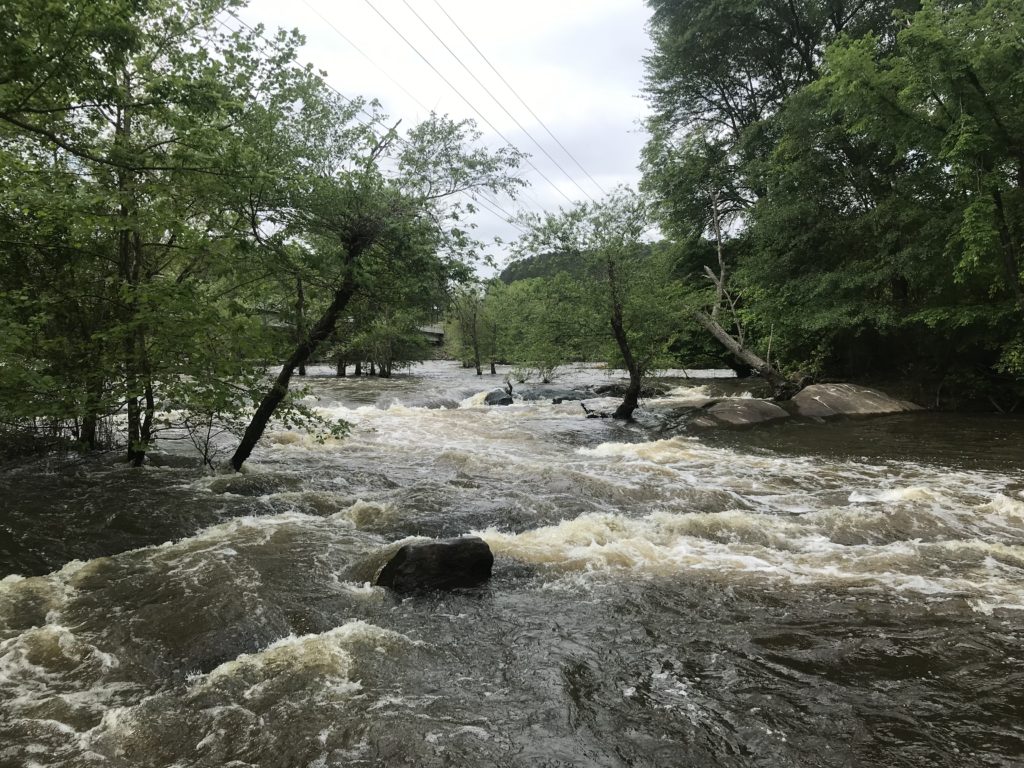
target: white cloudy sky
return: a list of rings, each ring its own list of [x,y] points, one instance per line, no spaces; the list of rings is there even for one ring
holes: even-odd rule
[[[512,3],[477,0],[253,0],[237,13],[246,23],[299,29],[308,39],[300,58],[328,71],[328,83],[346,95],[378,99],[393,121],[401,118],[405,128],[434,111],[457,118],[472,117],[485,134],[484,142],[492,147],[504,144],[496,130],[532,157],[523,174],[531,184],[518,202],[500,201],[505,211],[554,209],[568,201],[602,194],[593,181],[608,191],[618,183],[635,183],[644,134],[639,122],[646,111],[640,92],[643,70],[641,60],[649,45],[645,26],[650,13],[642,0],[518,0]],[[492,213],[482,210],[477,217],[479,235],[513,239],[516,231]],[[558,145],[473,48],[474,44],[595,181],[591,180]],[[505,107],[499,106],[422,23],[432,29]],[[392,25],[464,95],[471,107],[386,23]],[[556,160],[561,169],[531,140],[530,135]]]

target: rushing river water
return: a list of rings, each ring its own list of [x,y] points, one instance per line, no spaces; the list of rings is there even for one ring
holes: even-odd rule
[[[1024,766],[1024,421],[922,414],[825,424],[787,423],[745,431],[690,432],[677,414],[714,383],[649,402],[634,424],[584,418],[578,403],[519,402],[509,407],[485,407],[479,393],[501,382],[437,362],[390,381],[311,379],[320,408],[355,425],[348,439],[323,443],[283,429],[269,434],[242,476],[206,475],[174,444],[141,471],[113,461],[29,461],[4,468],[0,486],[0,658],[0,766],[230,767],[425,766]],[[493,580],[483,589],[400,598],[368,583],[400,539],[470,533],[484,537],[497,555]],[[602,372],[569,372],[557,385],[603,381]]]

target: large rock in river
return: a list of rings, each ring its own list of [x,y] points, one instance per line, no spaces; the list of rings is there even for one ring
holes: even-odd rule
[[[879,415],[921,410],[920,406],[908,401],[896,399],[884,393],[865,387],[847,383],[810,384],[791,399],[789,407],[794,415],[813,418],[826,418],[838,416],[856,416]]]
[[[507,391],[500,389],[494,389],[485,396],[484,403],[489,406],[494,405],[511,405],[513,402],[513,398]]]
[[[447,590],[478,585],[490,578],[494,559],[489,546],[480,537],[469,536],[457,538],[409,543],[401,547],[380,572],[376,580],[378,586],[388,587],[398,592],[410,592],[436,589]]]
[[[789,417],[789,412],[772,402],[748,397],[749,398],[730,398],[717,401],[703,408],[701,412],[689,421],[690,425],[700,427],[710,427],[722,425],[740,427],[769,422]]]

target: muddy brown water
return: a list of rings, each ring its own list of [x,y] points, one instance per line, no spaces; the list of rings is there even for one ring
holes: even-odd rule
[[[242,476],[204,475],[180,444],[168,444],[142,472],[103,458],[85,461],[54,457],[4,466],[0,483],[0,766],[310,766],[1021,766],[1024,753],[1024,421],[921,413],[833,423],[792,422],[741,431],[690,432],[678,414],[723,384],[679,380],[670,397],[650,401],[633,424],[586,418],[577,403],[522,402],[488,409],[481,395],[501,381],[435,362],[390,381],[310,378],[311,397],[327,413],[353,422],[351,437],[323,443],[287,430],[273,431]],[[395,541],[470,532],[484,536],[498,557],[492,582],[480,589],[400,598],[366,583]],[[602,383],[607,375],[591,368],[564,372],[554,387]]]

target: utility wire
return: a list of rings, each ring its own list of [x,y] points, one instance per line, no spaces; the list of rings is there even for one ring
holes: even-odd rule
[[[521,231],[525,231],[523,227],[516,222],[516,217],[508,212],[498,201],[493,195],[489,195],[480,190],[470,193],[476,202],[484,201],[498,210],[504,217],[507,223],[508,223]]]
[[[306,0],[302,0],[303,4],[318,17],[350,46],[373,66],[379,71],[426,112],[431,112],[430,108],[425,105],[413,94],[378,64],[335,25],[319,11]]]
[[[270,47],[278,49],[277,44],[243,20],[231,10],[224,11],[251,33],[258,36]],[[361,107],[359,111],[370,119],[369,123],[355,116],[356,121],[370,129],[378,139],[384,138],[377,134],[373,127],[373,123],[379,123],[379,118],[367,111]],[[333,93],[351,105],[355,105],[355,101],[330,84],[325,78],[317,74],[318,79]],[[240,30],[234,29],[219,18],[214,17],[215,21],[230,32],[236,33]],[[264,52],[260,51],[264,58],[268,58]],[[384,126],[386,135],[388,128]]]
[[[514,144],[483,115],[408,39],[381,11],[376,8],[370,0],[363,0],[430,68],[463,100],[463,101],[489,128],[511,147],[515,148]],[[575,202],[526,157],[525,161],[532,168],[571,205]]]
[[[472,193],[463,193],[479,206],[506,223],[514,227],[521,233],[526,231],[522,226],[516,223],[515,216],[511,214],[494,199],[485,197],[482,189]],[[259,37],[269,46],[276,49],[278,45],[268,38],[231,11],[225,11],[243,27]],[[386,133],[393,129],[381,122],[379,118],[364,110],[360,110],[371,119],[372,123],[368,123],[355,116],[358,122],[371,130],[378,138],[382,138],[374,128],[374,124],[379,125]],[[317,74],[318,79],[331,91],[346,102],[353,104],[354,100],[344,94],[332,85],[323,77]],[[215,21],[230,32],[235,34],[236,30],[219,18],[215,17]],[[401,144],[408,145],[408,141],[404,137],[398,136],[397,141]],[[543,211],[543,207],[534,201],[538,208]],[[261,55],[267,58],[266,52],[260,51]]]
[[[527,231],[515,221],[514,217],[505,210],[496,200],[484,197],[478,192],[474,193],[463,193],[473,204],[487,211],[500,220],[513,227],[522,234]]]
[[[540,150],[576,187],[584,195],[596,204],[596,200],[582,187],[575,180],[547,150],[522,124],[449,46],[410,4],[407,0],[402,1],[409,10],[434,37],[518,127]]]
[[[358,53],[426,111],[431,110],[427,107],[378,64],[335,25],[306,0],[301,0],[305,5]],[[479,204],[497,218],[502,219],[516,227],[521,232],[525,232],[524,228],[514,223],[516,217],[511,214],[494,199],[485,197],[482,199],[488,201],[492,207],[488,207],[482,203],[480,197],[471,197],[475,203]],[[543,210],[543,206],[532,197],[528,197],[532,205],[539,210]],[[407,143],[404,138],[398,137],[398,141],[403,144]],[[378,122],[382,127],[388,130],[388,127]]]
[[[520,95],[492,63],[462,28],[443,7],[438,0],[433,0],[433,2],[486,63],[495,74],[516,97],[523,106],[538,123],[543,127],[546,132],[597,188],[602,194],[607,195],[606,191],[552,132],[544,122],[530,107]]]

